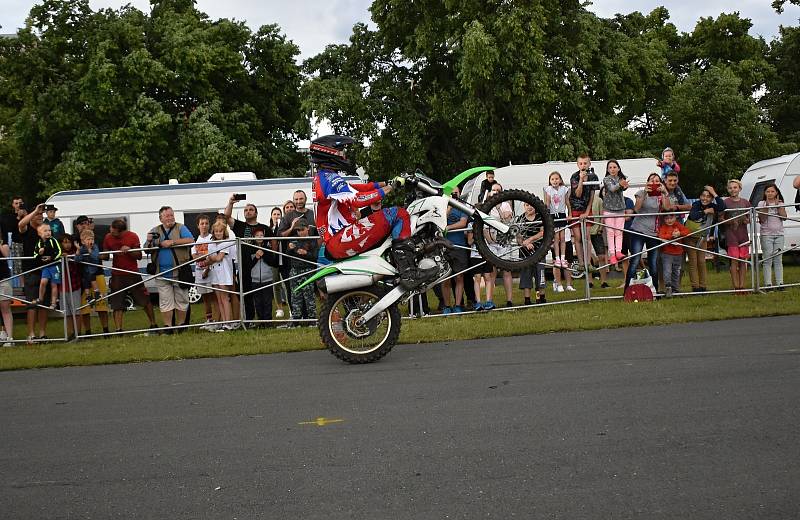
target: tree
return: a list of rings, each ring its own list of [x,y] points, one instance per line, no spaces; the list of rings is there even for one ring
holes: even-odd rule
[[[796,5],[800,5],[800,0],[775,0],[772,2],[772,6],[779,14],[783,12],[784,6],[787,2]]]
[[[768,54],[768,59],[775,70],[767,82],[767,90],[761,101],[768,113],[773,127],[780,137],[785,140],[794,142],[796,146],[800,144],[800,64],[797,59],[800,54],[800,28],[794,27],[780,27],[780,38],[773,41]]]
[[[183,181],[202,181],[215,171],[252,170],[262,177],[305,172],[305,161],[295,148],[296,136],[307,133],[308,126],[301,116],[299,94],[301,75],[294,60],[299,50],[279,33],[277,26],[264,26],[254,34],[243,23],[224,19],[213,21],[195,8],[193,0],[153,0],[150,16],[129,6],[116,10],[91,11],[87,0],[45,0],[33,8],[18,38],[0,43],[0,78],[10,144],[0,151],[43,196],[64,189],[164,182],[173,177]]]
[[[788,147],[779,143],[777,135],[762,118],[762,114],[752,97],[741,93],[741,80],[735,73],[723,66],[711,66],[706,70],[694,69],[685,80],[674,88],[667,103],[659,109],[659,127],[654,136],[655,143],[667,143],[677,151],[682,168],[681,184],[687,194],[698,193],[702,185],[710,183],[718,187],[723,186],[727,179],[740,176],[749,166],[758,161],[785,153]]]

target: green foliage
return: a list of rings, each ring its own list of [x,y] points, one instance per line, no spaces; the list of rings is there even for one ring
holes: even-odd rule
[[[128,5],[118,10],[103,9],[93,13],[87,0],[46,0],[32,8],[25,27],[16,38],[0,42],[0,115],[5,132],[0,143],[0,164],[30,180],[29,187],[45,197],[56,190],[163,182],[172,177],[185,181],[202,181],[216,171],[250,170],[262,177],[304,172],[306,162],[293,146],[298,135],[307,133],[308,125],[301,118],[299,92],[301,73],[294,60],[299,50],[279,33],[277,26],[264,26],[254,34],[242,23],[224,19],[212,21],[189,1],[154,1],[150,16]]]
[[[735,13],[700,19],[691,34],[680,34],[669,20],[669,12],[662,6],[647,14],[637,12],[600,19],[578,1],[478,2],[468,0],[436,1],[374,0],[371,9],[376,31],[357,24],[348,45],[332,46],[304,63],[303,111],[309,116],[329,119],[337,131],[368,140],[372,145],[357,159],[382,178],[417,166],[442,179],[473,165],[571,160],[584,150],[599,158],[653,156],[667,144],[676,148],[689,178],[684,179],[689,194],[704,183],[740,174],[750,163],[790,150],[769,127],[753,96],[769,90],[776,77],[777,55],[770,61],[765,40],[750,35],[752,23]],[[787,60],[794,48],[784,49]]]
[[[797,148],[800,143],[800,62],[798,58],[800,54],[800,27],[780,27],[780,38],[772,42],[768,55],[768,59],[772,66],[774,71],[768,82],[768,90],[762,99],[762,104],[766,109],[773,127],[782,139],[793,142]]]
[[[691,196],[698,194],[702,185],[710,183],[720,189],[728,178],[738,178],[751,165],[759,160],[789,151],[785,146],[780,144],[776,134],[761,118],[761,113],[754,100],[741,92],[741,79],[726,66],[712,66],[705,71],[694,69],[682,83],[674,88],[669,99],[659,110],[660,126],[654,139],[657,143],[667,143],[680,152],[679,161],[682,167],[681,183],[685,192]]]

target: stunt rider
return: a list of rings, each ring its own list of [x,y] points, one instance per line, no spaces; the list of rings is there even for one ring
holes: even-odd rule
[[[326,256],[338,260],[354,256],[370,249],[379,244],[391,233],[393,239],[391,253],[400,276],[400,285],[406,290],[412,290],[435,279],[438,268],[420,269],[416,264],[416,254],[414,242],[410,238],[410,218],[406,209],[399,207],[382,208],[359,221],[359,208],[366,207],[382,199],[394,189],[404,184],[403,177],[395,177],[390,183],[378,182],[362,184],[348,184],[341,173],[355,175],[355,165],[347,157],[347,148],[355,142],[350,136],[327,135],[312,141],[309,148],[311,160],[316,166],[316,173],[313,182],[313,195],[317,205],[316,226],[325,243]]]

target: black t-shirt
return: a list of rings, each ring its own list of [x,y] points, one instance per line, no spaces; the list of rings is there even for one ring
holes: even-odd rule
[[[491,191],[492,186],[498,182],[495,180],[489,181],[488,179],[484,179],[481,183],[478,199],[478,202],[482,202],[487,193]]]
[[[32,226],[28,225],[27,230],[23,233],[19,233],[19,238],[23,246],[23,256],[28,257],[34,256],[39,238],[37,231]],[[22,270],[27,271],[35,268],[40,265],[39,261],[36,259],[26,259],[22,261]]]
[[[571,189],[569,199],[571,211],[585,211],[588,209],[592,191],[598,189],[599,186],[583,186],[582,195],[580,198],[575,195],[575,190],[576,190],[580,181],[580,171],[576,171],[570,178]],[[597,181],[599,180],[596,174],[588,172],[585,181]]]
[[[537,215],[533,221],[527,219],[524,213],[514,218],[514,223],[527,224],[522,226],[519,233],[518,238],[523,241],[536,235],[542,231],[542,224],[541,220]],[[530,256],[534,253],[525,247],[520,247],[520,256],[525,257]],[[534,249],[538,249],[542,244],[542,239],[534,241]]]

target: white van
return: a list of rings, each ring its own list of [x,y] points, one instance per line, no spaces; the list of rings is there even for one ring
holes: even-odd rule
[[[786,203],[800,202],[797,198],[798,192],[793,186],[793,182],[800,174],[800,152],[758,162],[746,170],[741,179],[743,187],[741,196],[748,199],[754,207],[762,200],[765,187],[771,183],[776,183]],[[795,248],[800,244],[800,222],[787,219],[784,224],[786,249]],[[787,208],[787,217],[795,219],[800,218],[800,207],[793,208]]]
[[[499,168],[495,170],[495,179],[506,189],[520,189],[528,191],[543,199],[544,187],[548,185],[550,174],[555,171],[560,173],[564,181],[565,185],[569,186],[571,176],[577,169],[576,162],[547,162],[538,164],[514,165]],[[661,172],[654,158],[641,158],[639,159],[622,159],[618,161],[623,173],[632,185],[644,185],[649,174]],[[473,204],[477,203],[481,182],[486,175],[480,175],[466,183],[462,190],[463,197]],[[601,181],[605,173],[607,161],[603,160],[591,161],[596,174]],[[639,188],[633,187],[626,192],[627,196],[631,197]]]

